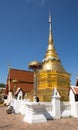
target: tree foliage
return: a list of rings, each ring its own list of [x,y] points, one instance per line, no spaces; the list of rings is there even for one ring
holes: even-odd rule
[[[0,88],[5,88],[5,84],[4,83],[0,83]]]

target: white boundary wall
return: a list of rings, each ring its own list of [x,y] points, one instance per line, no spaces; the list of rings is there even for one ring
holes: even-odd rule
[[[15,111],[15,113],[19,113],[23,115],[24,115],[24,119],[26,120],[28,115],[27,112],[28,110],[29,112],[29,116],[31,112],[31,116],[29,117],[32,117],[28,120],[26,121],[29,121],[31,123],[38,123],[38,118],[38,116],[40,120],[39,121],[42,122],[42,120],[41,120],[43,116],[43,122],[44,122],[49,119],[57,119],[63,117],[71,117],[69,116],[77,117],[78,119],[78,102],[75,102],[75,100],[72,92],[70,90],[70,102],[61,102],[60,100],[60,96],[56,89],[55,89],[53,94],[52,97],[52,101],[50,102],[31,102],[28,100],[19,100],[13,99],[13,100],[10,105],[14,107]]]

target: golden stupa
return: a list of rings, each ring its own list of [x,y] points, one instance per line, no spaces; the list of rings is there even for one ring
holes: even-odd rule
[[[65,71],[64,67],[63,67],[59,58],[56,52],[54,45],[52,34],[52,26],[51,15],[49,15],[49,32],[48,47],[46,53],[42,62],[42,69],[40,70],[39,71],[37,75],[37,96],[39,97],[40,101],[48,102],[51,101],[52,97],[52,92],[54,88],[57,88],[58,92],[59,92],[61,97],[61,101],[68,101],[69,99],[69,94],[68,96],[70,85],[70,77],[71,75]]]

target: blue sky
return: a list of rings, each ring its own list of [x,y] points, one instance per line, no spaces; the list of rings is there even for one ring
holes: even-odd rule
[[[55,47],[60,59],[61,59],[62,64],[67,72],[71,73],[71,84],[75,84],[76,76],[78,76],[78,63],[77,59],[78,53],[78,1],[76,0],[0,0],[0,82],[5,83],[6,83],[7,76],[8,72],[8,63],[13,68],[28,70],[28,63],[36,59],[38,61],[42,61],[46,52],[47,47],[48,43],[49,24],[48,23],[49,10],[50,10],[52,18],[52,30]]]

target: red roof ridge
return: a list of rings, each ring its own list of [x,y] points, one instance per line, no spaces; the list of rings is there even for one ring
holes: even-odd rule
[[[10,68],[10,70],[20,71],[28,72],[32,72],[33,74],[33,71],[25,70],[21,69],[21,71],[20,69]]]

